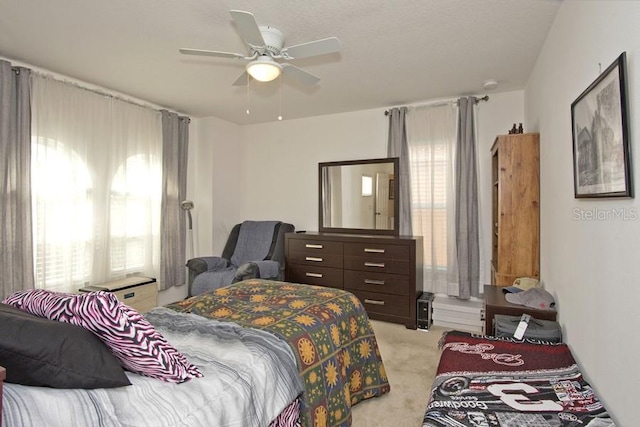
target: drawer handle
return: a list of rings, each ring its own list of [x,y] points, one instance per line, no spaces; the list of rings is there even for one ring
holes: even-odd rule
[[[366,248],[365,248],[364,251],[366,253],[385,253],[385,249]]]
[[[385,263],[378,263],[366,262],[364,263],[365,267],[374,267],[383,268],[385,267]]]
[[[131,298],[135,296],[135,292],[132,292],[124,294],[124,299],[126,299]]]
[[[383,280],[365,279],[364,282],[365,284],[380,285],[384,285],[385,283],[385,281]]]
[[[383,306],[386,303],[383,301],[377,300],[365,299],[364,302],[370,304]]]
[[[305,244],[306,249],[307,248],[316,249],[322,249],[323,247],[323,245],[319,244]]]
[[[321,262],[323,261],[323,258],[317,257],[306,257],[305,259],[306,261]]]
[[[323,277],[323,274],[319,273],[315,273],[307,272],[305,273],[306,277],[321,278]]]

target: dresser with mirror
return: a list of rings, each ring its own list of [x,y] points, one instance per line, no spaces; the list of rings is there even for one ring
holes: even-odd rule
[[[398,180],[398,158],[387,158],[353,161],[320,163],[318,169],[319,191],[319,232],[289,233],[285,236],[286,268],[286,281],[311,284],[347,290],[358,297],[372,319],[404,324],[408,328],[416,329],[416,311],[417,299],[422,291],[422,238],[417,236],[400,236],[398,232]]]

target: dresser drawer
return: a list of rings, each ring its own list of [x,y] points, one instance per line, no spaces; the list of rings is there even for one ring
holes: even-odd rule
[[[343,270],[340,269],[317,266],[295,265],[289,264],[288,269],[288,275],[287,279],[289,282],[296,283],[310,284],[333,287],[343,289]]]
[[[341,242],[316,240],[296,239],[289,239],[289,251],[301,252],[312,256],[335,255],[342,257],[343,253],[343,243]]]
[[[409,295],[409,275],[390,274],[349,270],[344,270],[344,283],[346,289],[354,289],[396,295]]]
[[[289,263],[313,266],[337,268],[343,268],[343,258],[342,254],[318,253],[306,252],[290,251],[288,261]]]
[[[398,274],[410,275],[410,266],[411,264],[409,260],[389,259],[355,256],[344,256],[344,269],[372,272]]]
[[[405,245],[391,245],[380,243],[345,243],[344,248],[344,252],[345,256],[349,256],[364,257],[374,259],[379,258],[409,260],[410,258],[410,248]]]
[[[401,317],[407,317],[408,315],[407,307],[411,302],[409,296],[399,296],[363,291],[360,290],[346,289],[350,292],[357,296],[364,306],[368,313],[376,313]]]

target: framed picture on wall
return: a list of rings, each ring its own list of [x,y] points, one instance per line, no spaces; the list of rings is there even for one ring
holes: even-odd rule
[[[626,87],[626,53],[623,52],[571,105],[574,178],[574,193],[576,198],[627,197],[633,197],[630,162],[628,111]]]

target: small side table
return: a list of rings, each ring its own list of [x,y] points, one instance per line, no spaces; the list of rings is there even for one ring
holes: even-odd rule
[[[493,319],[496,314],[500,314],[514,316],[520,316],[523,314],[528,314],[537,319],[556,321],[557,312],[554,310],[543,310],[526,307],[522,305],[513,304],[507,301],[502,286],[484,285],[484,292],[485,318],[485,335],[493,335]]]
[[[123,279],[78,289],[81,292],[87,292],[104,291],[113,292],[118,300],[141,313],[149,311],[158,306],[158,292],[156,280],[153,278],[138,276],[134,276]]]

